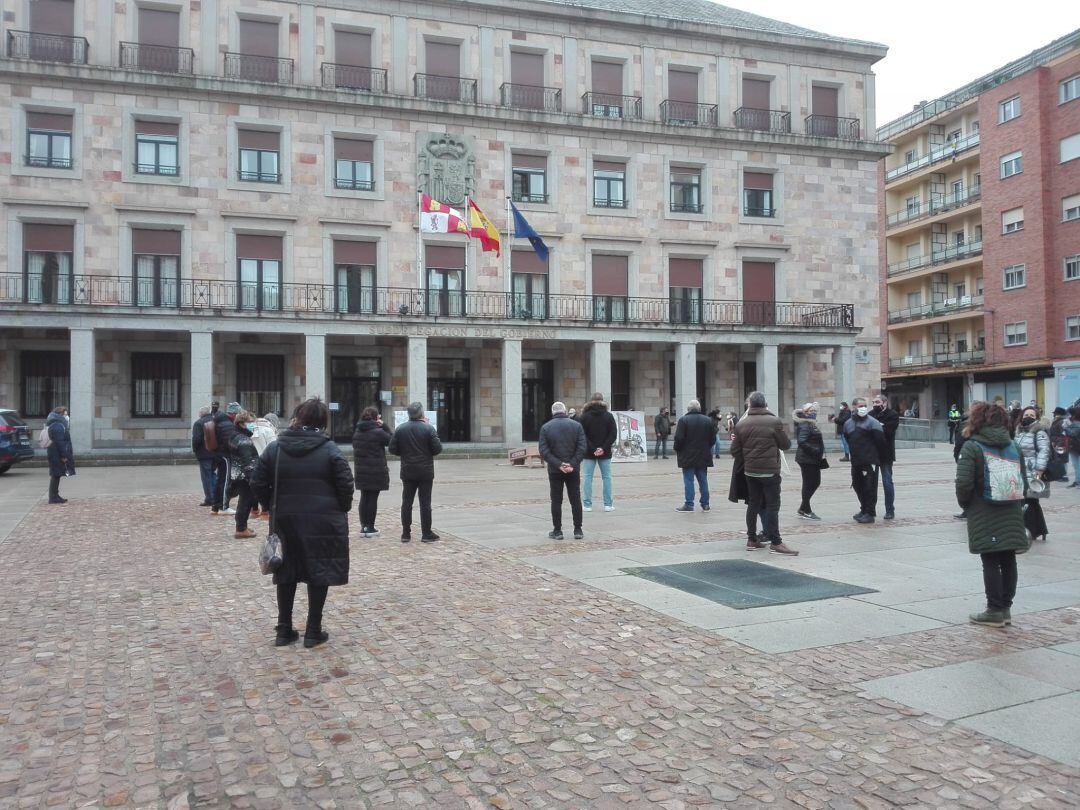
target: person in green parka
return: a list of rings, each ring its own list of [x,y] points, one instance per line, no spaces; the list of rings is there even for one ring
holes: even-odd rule
[[[1006,501],[989,501],[984,495],[985,461],[984,448],[1007,448],[1013,441],[1009,433],[1009,414],[997,403],[977,402],[972,404],[964,434],[967,439],[961,450],[956,471],[955,487],[958,504],[965,510],[970,552],[981,556],[987,604],[985,611],[969,616],[972,623],[994,627],[1003,627],[1012,623],[1010,612],[1018,581],[1016,555],[1028,550],[1029,542],[1024,523],[1022,500]],[[1021,462],[1018,469],[1024,480],[1022,491],[1027,489],[1027,475]]]

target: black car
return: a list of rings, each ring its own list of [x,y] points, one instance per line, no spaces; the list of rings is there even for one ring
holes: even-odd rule
[[[0,409],[0,474],[7,472],[13,464],[30,459],[34,456],[34,452],[30,428],[17,412],[12,410]]]

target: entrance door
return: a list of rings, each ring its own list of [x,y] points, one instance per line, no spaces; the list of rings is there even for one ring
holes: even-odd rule
[[[470,364],[468,359],[429,359],[428,397],[428,409],[436,412],[438,434],[441,440],[447,442],[466,442],[470,440]]]
[[[522,364],[522,436],[525,441],[538,441],[540,429],[550,414],[550,407],[554,399],[554,362],[550,360],[524,360]]]
[[[379,399],[380,385],[380,363],[379,358],[333,357],[331,361],[331,394],[330,401],[338,404],[338,410],[331,413],[331,435],[334,442],[349,443],[361,413],[366,407],[373,406],[382,409]]]

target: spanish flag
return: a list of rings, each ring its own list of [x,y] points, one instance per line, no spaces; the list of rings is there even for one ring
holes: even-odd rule
[[[444,233],[453,234],[458,233],[470,235],[469,230],[466,226],[462,213],[453,208],[435,200],[428,195],[420,193],[420,232],[425,233]]]
[[[501,251],[501,243],[499,231],[470,197],[468,201],[468,223],[470,236],[480,240],[483,252],[495,251],[498,258]]]

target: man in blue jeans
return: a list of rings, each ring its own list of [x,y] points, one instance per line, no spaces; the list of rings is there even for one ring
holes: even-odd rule
[[[682,469],[684,485],[684,504],[675,511],[682,512],[694,512],[694,483],[696,479],[700,493],[700,504],[703,511],[709,511],[710,498],[707,477],[707,469],[713,466],[713,456],[712,452],[715,433],[712,420],[706,415],[701,413],[700,401],[693,399],[687,404],[687,413],[679,419],[676,429],[674,443],[678,467]]]
[[[583,507],[585,512],[592,512],[592,488],[595,471],[599,465],[602,481],[604,510],[608,512],[614,511],[611,466],[612,448],[618,437],[618,431],[616,423],[606,404],[602,393],[596,392],[582,410],[579,419],[586,438],[586,452],[582,464],[583,480]]]
[[[217,462],[216,455],[206,447],[204,428],[207,421],[212,421],[211,409],[208,405],[199,409],[198,419],[192,424],[191,441],[191,447],[197,458],[200,470],[201,482],[204,494],[204,500],[200,505],[206,507],[213,506],[217,474]]]
[[[879,470],[884,492],[885,511],[884,520],[895,520],[895,489],[893,481],[893,466],[896,456],[896,436],[900,421],[899,414],[888,406],[888,402],[884,396],[879,394],[873,398],[873,407],[871,413],[881,424],[884,430],[886,447],[881,459]]]

